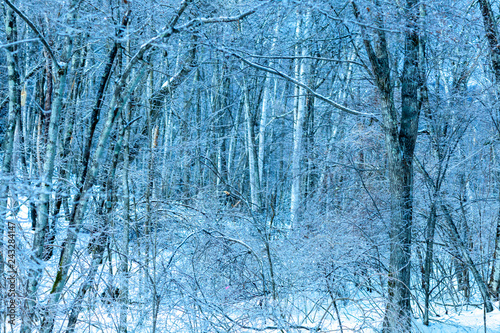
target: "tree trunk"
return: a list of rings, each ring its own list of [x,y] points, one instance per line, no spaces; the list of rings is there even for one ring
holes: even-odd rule
[[[126,127],[124,135],[123,148],[123,159],[124,159],[122,176],[123,188],[123,194],[124,216],[120,253],[120,295],[119,299],[120,303],[120,314],[119,333],[127,333],[127,319],[129,296],[129,278],[128,267],[129,245],[130,212],[130,200],[129,177],[129,147],[130,129]],[[131,120],[130,113],[130,107],[129,105],[126,119]]]
[[[231,134],[229,139],[228,156],[227,160],[228,180],[228,184],[232,185],[235,177],[235,171],[234,173],[235,165],[235,160],[236,152],[238,137],[239,127],[241,115],[241,107],[238,107],[235,111],[235,115],[232,117],[234,120],[231,127]]]
[[[273,108],[275,98],[273,90],[274,80],[269,73],[265,72],[264,82],[263,85],[261,114],[260,117],[258,139],[258,168],[260,184],[261,189],[265,187],[264,178],[264,169],[266,154],[266,132],[269,110]],[[277,23],[274,29],[274,37],[271,44],[269,53],[272,54],[276,46],[276,42],[279,31],[279,23]],[[272,67],[274,63],[271,59],[268,65]]]
[[[493,260],[490,277],[488,285],[490,292],[495,299],[499,299],[500,283],[500,208],[497,214],[497,219],[495,241],[495,245],[493,255]],[[500,192],[498,200],[500,203]]]
[[[249,88],[247,85],[246,80],[243,85],[244,93],[244,107],[246,123],[246,142],[248,158],[249,167],[250,189],[250,208],[255,211],[260,209],[261,205],[261,198],[259,177],[257,161],[257,153],[255,144],[254,125],[253,114],[252,116],[251,109]]]
[[[65,64],[61,67],[53,65],[55,82],[53,102],[51,106],[51,112],[47,140],[47,145],[45,153],[45,160],[43,161],[42,180],[40,188],[39,203],[37,209],[37,218],[32,248],[33,248],[35,267],[29,269],[27,295],[28,295],[27,306],[27,316],[23,317],[23,323],[21,328],[21,332],[32,332],[32,319],[34,315],[38,285],[42,272],[41,263],[48,229],[49,215],[49,203],[51,198],[55,159],[56,155],[60,115],[62,109],[68,71],[68,66],[72,56],[73,44],[72,33],[68,32],[65,42],[63,57]],[[67,18],[67,22],[71,26],[76,17],[77,13],[76,7],[78,0],[72,0]]]
[[[494,72],[497,89],[500,89],[500,52],[499,43],[500,37],[496,20],[490,4],[488,0],[479,0],[479,3],[483,20],[484,27],[489,46],[489,50],[492,68]],[[500,285],[500,210],[499,210],[497,222],[495,242],[495,246],[489,284],[489,290],[494,297],[498,298]],[[500,202],[500,192],[497,200]]]
[[[123,227],[121,235],[119,261],[119,290],[120,288],[119,301],[120,310],[118,332],[125,333],[128,331],[128,321],[129,295],[129,249],[130,227],[130,193],[129,178],[130,156],[130,128],[132,117],[133,105],[128,101],[125,110],[125,123],[120,140],[123,140],[123,166],[122,171],[123,199],[123,208],[124,212],[123,223]],[[126,45],[126,52],[130,54],[131,42],[129,38]],[[121,68],[123,54],[121,51],[119,61]],[[118,157],[119,150],[115,149],[115,156]],[[124,27],[128,28],[125,23]],[[116,158],[116,162],[119,160]]]
[[[114,181],[120,152],[122,146],[122,142],[128,140],[125,137],[125,128],[124,128],[113,150],[113,158],[108,176],[102,187],[107,189],[108,193],[107,198],[102,198],[98,206],[98,213],[99,223],[95,232],[97,235],[92,236],[88,247],[92,256],[90,268],[86,278],[79,289],[71,307],[66,333],[71,333],[75,332],[75,328],[77,323],[79,314],[82,310],[82,304],[87,292],[91,289],[95,282],[95,278],[99,267],[103,263],[104,253],[107,247],[109,252],[109,236],[110,230],[108,229],[109,223],[108,217],[112,210],[113,205],[116,203],[116,198]],[[119,298],[123,294],[123,289],[119,288]],[[120,258],[123,253],[120,249]],[[128,227],[127,230],[127,241],[128,239]]]
[[[460,251],[461,258],[470,269],[475,280],[481,293],[483,299],[486,312],[490,312],[493,311],[493,308],[485,281],[482,277],[477,269],[475,264],[470,256],[467,246],[463,242],[461,238],[457,228],[453,220],[448,208],[445,204],[441,203],[440,207],[444,214],[445,220],[447,223],[451,236],[454,247]]]
[[[296,227],[300,217],[300,206],[302,202],[301,179],[301,165],[303,154],[303,132],[306,110],[306,91],[303,87],[295,86],[296,107],[294,111],[293,130],[293,137],[292,168],[291,203],[290,209],[291,213],[291,226]],[[298,13],[296,29],[296,38],[299,40],[305,40],[309,34],[309,28],[311,17],[311,11],[309,8],[303,18],[303,13]],[[306,82],[306,75],[309,70],[309,64],[307,60],[299,58],[295,60],[295,79],[302,83]],[[306,45],[296,46],[296,55],[299,57],[305,57],[309,54]]]
[[[413,207],[413,156],[417,138],[419,111],[418,104],[418,88],[419,82],[418,59],[419,37],[415,27],[417,23],[417,16],[414,12],[418,1],[408,0],[405,9],[408,16],[407,30],[405,34],[405,56],[403,68],[401,93],[402,97],[401,114],[401,122],[398,140],[394,137],[388,140],[389,162],[389,178],[391,182],[391,230],[390,234],[391,244],[389,286],[389,298],[384,321],[384,332],[411,331],[410,277],[411,269],[410,261],[411,251],[411,231]],[[392,118],[391,124],[397,119]]]
[[[20,93],[20,83],[19,74],[17,66],[18,60],[16,45],[6,47],[8,79],[8,95],[9,99],[8,112],[8,117],[5,136],[2,149],[3,157],[1,169],[0,190],[0,292],[0,324],[4,325],[5,319],[7,298],[5,294],[7,283],[5,279],[5,261],[10,257],[4,258],[4,233],[8,224],[7,230],[17,229],[17,223],[13,220],[9,222],[7,220],[8,212],[9,184],[11,180],[13,165],[12,165],[15,135],[16,129],[16,119],[19,117],[21,104]],[[17,42],[17,26],[16,17],[11,7],[5,6],[4,10],[5,18],[5,31],[7,44]],[[9,265],[9,272],[15,276],[16,267]],[[15,300],[16,296],[8,298]]]
[[[432,269],[434,249],[434,240],[436,221],[437,217],[436,210],[436,204],[434,201],[432,204],[427,223],[426,238],[425,240],[426,244],[426,253],[424,266],[423,281],[422,281],[424,292],[425,299],[424,308],[424,313],[423,324],[427,326],[429,325],[429,310],[430,292],[431,294],[430,285],[430,278],[432,273]]]
[[[264,85],[263,90],[261,113],[260,117],[258,139],[258,171],[260,183],[260,187],[263,188],[264,186],[264,173],[265,151],[265,146],[266,126],[267,120],[268,110],[272,104],[271,93],[271,79],[269,74],[265,73]]]
[[[80,287],[74,300],[71,309],[68,319],[66,333],[74,333],[78,319],[78,317],[82,309],[82,304],[86,294],[95,284],[95,279],[98,269],[103,261],[103,257],[108,240],[107,233],[110,231],[103,229],[106,227],[101,224],[101,230],[98,230],[98,236],[93,236],[94,241],[91,241],[90,248],[92,255],[92,257],[89,271],[86,278]],[[105,218],[103,215],[99,218]]]
[[[57,274],[53,283],[47,307],[50,310],[59,302],[63,288],[65,287],[67,281],[73,254],[83,219],[89,199],[89,191],[94,185],[99,169],[106,145],[117,118],[121,113],[123,106],[128,100],[132,92],[142,78],[144,73],[142,68],[140,72],[130,86],[127,92],[122,94],[121,87],[115,90],[114,101],[110,107],[103,129],[98,141],[96,151],[94,158],[90,161],[91,165],[81,190],[75,195],[75,200],[69,220],[69,226],[67,230],[67,234],[61,252],[59,261]],[[49,312],[44,317],[41,332],[48,333],[52,331],[54,323],[54,314]]]
[[[365,48],[368,54],[376,84],[382,96],[382,109],[386,151],[388,155],[388,173],[391,201],[390,206],[391,212],[389,273],[388,280],[388,299],[383,327],[383,332],[409,332],[411,328],[410,279],[411,233],[413,202],[413,157],[417,136],[419,112],[418,100],[419,72],[418,52],[419,48],[419,37],[416,30],[418,14],[415,12],[418,8],[416,0],[407,0],[405,4],[406,23],[404,60],[402,78],[401,95],[402,97],[400,127],[393,96],[393,87],[387,42],[384,29],[377,29],[376,36],[375,50],[368,38],[366,31],[362,30]],[[360,18],[360,12],[353,1],[354,10],[356,18]],[[377,24],[379,28],[383,28],[381,19],[379,15]]]
[[[499,300],[500,284],[500,206],[497,212],[496,222],[496,226],[495,241],[491,271],[488,285],[489,291],[494,299]],[[495,180],[497,187],[498,194],[497,195],[497,202],[500,203],[500,172],[496,171],[494,175]],[[493,162],[496,166],[499,163],[497,155],[493,150]]]

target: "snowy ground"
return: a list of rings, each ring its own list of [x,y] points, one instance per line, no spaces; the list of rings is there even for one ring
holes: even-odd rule
[[[444,308],[438,307],[434,309],[441,314],[431,318],[429,327],[423,326],[421,318],[415,318],[413,322],[413,332],[434,333],[441,332],[445,333],[500,332],[500,305],[497,301],[494,305],[495,310],[484,317],[483,309],[470,306],[464,306],[456,310],[449,307],[447,315]],[[377,300],[352,302],[345,306],[339,304],[340,320],[343,332],[356,332],[371,333],[380,331],[383,313],[383,300]],[[309,311],[301,311],[289,317],[289,322],[294,322],[299,325],[314,328],[320,327],[320,332],[340,332],[339,321],[332,308],[326,309],[329,315],[325,315],[325,308],[315,310],[312,302]],[[86,326],[88,332],[115,332],[118,310],[98,304],[92,313],[85,312],[80,315],[80,327],[87,320],[95,324]],[[31,225],[28,221],[28,208],[23,204],[17,217],[21,228],[19,236],[26,240],[32,237]],[[175,330],[179,325],[175,322],[186,315],[170,311],[169,318],[159,318],[159,322],[163,322],[168,326],[167,331]],[[130,318],[128,322],[137,324],[137,318]],[[304,330],[292,330],[289,332],[304,332]],[[252,332],[241,328],[240,332]],[[276,332],[275,328],[265,332]],[[94,328],[88,331],[88,327]],[[248,305],[242,304],[243,308]],[[86,234],[84,238],[89,238]],[[258,324],[254,326],[258,328]],[[486,331],[485,323],[486,318]]]
[[[447,333],[472,333],[481,332],[496,333],[500,332],[500,314],[499,307],[500,305],[497,301],[494,305],[494,311],[490,313],[486,314],[486,332],[484,324],[484,314],[482,308],[469,307],[469,309],[460,311],[455,313],[445,314],[438,317],[430,317],[430,326],[424,326],[421,318],[415,318],[413,322],[413,332],[426,333],[436,333],[440,332]],[[359,316],[355,314],[347,315],[341,315],[343,332],[353,332],[374,333],[380,331],[380,322],[382,318],[378,316],[373,319],[372,325],[367,325],[368,323],[358,310]],[[324,326],[322,332],[340,332],[339,325],[333,324],[327,328]]]
[[[442,332],[448,333],[475,332],[485,332],[483,314],[484,316],[483,309],[470,309],[459,313],[432,318],[429,327],[423,326],[421,320],[417,320],[415,330],[417,332],[429,333]],[[495,308],[493,312],[486,314],[486,332],[500,332],[500,311],[498,310],[499,304],[495,303]]]

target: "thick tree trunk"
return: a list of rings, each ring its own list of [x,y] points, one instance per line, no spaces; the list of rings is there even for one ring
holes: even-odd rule
[[[483,20],[484,27],[489,46],[489,50],[492,67],[495,75],[496,84],[500,89],[500,49],[499,45],[500,37],[496,20],[489,1],[487,0],[478,0],[479,3]],[[495,243],[495,247],[489,283],[489,290],[494,297],[498,298],[500,285],[500,212],[499,210],[496,232]],[[497,200],[500,202],[500,193]]]
[[[416,30],[418,14],[415,12],[418,8],[416,0],[407,0],[405,4],[406,23],[404,62],[403,67],[401,93],[402,98],[400,124],[398,126],[398,117],[393,96],[393,86],[390,73],[391,71],[386,37],[383,29],[378,30],[376,34],[375,50],[363,29],[363,35],[365,48],[368,54],[376,84],[382,96],[382,109],[386,151],[388,155],[388,175],[391,200],[390,255],[388,285],[388,298],[383,327],[384,332],[409,332],[411,328],[410,280],[411,232],[413,204],[413,157],[417,136],[419,112],[418,98],[419,74],[418,52],[419,48],[419,37]],[[360,13],[353,2],[355,16],[359,19]],[[379,16],[377,25],[382,28],[382,22]]]
[[[479,3],[483,20],[484,27],[489,46],[491,61],[497,84],[500,84],[500,48],[498,47],[500,38],[499,37],[498,27],[496,22],[495,17],[490,4],[488,0],[478,0]]]
[[[410,263],[411,249],[411,231],[413,207],[413,156],[417,138],[419,111],[418,104],[418,87],[419,83],[418,56],[419,37],[415,28],[417,20],[415,10],[418,1],[411,0],[406,2],[406,9],[408,17],[407,31],[405,35],[405,56],[403,68],[401,93],[402,97],[401,114],[398,148],[390,147],[389,165],[393,164],[389,171],[392,184],[391,193],[391,245],[389,287],[389,298],[384,323],[384,332],[409,331],[411,327],[410,281],[411,267]]]

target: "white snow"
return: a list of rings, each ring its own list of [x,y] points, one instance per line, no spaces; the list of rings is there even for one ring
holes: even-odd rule
[[[500,319],[499,302],[494,302],[494,312],[484,314],[482,308],[471,306],[463,306],[456,308],[448,306],[446,314],[444,307],[433,304],[433,310],[441,315],[430,317],[430,326],[424,326],[421,318],[414,318],[412,326],[413,332],[426,333],[464,333],[487,332],[491,333],[500,332]],[[340,332],[339,321],[330,300],[324,295],[309,295],[304,297],[298,296],[294,299],[297,304],[290,300],[274,305],[268,304],[267,308],[260,309],[272,317],[286,316],[288,323],[320,330],[318,332]],[[337,303],[343,332],[355,332],[370,333],[380,332],[382,324],[384,309],[384,299],[372,297],[368,294],[357,294],[356,299],[351,299],[345,304],[340,299]],[[97,298],[91,297],[84,302],[84,310],[80,315],[78,329],[83,329],[87,332],[115,332],[119,314],[119,304],[105,305]],[[188,310],[163,304],[160,311],[158,322],[163,324],[161,328],[166,329],[170,332],[180,332],[186,329],[185,323],[200,315]],[[28,218],[28,209],[27,205],[21,205],[19,212],[15,219],[20,224],[21,238],[23,243],[32,237],[31,223]],[[149,318],[133,318],[133,314],[140,314],[140,305],[133,305],[129,314],[129,328],[148,331]],[[231,306],[226,314],[237,321],[250,311],[249,303],[242,302]],[[260,321],[254,321],[250,319],[244,324],[258,329],[267,326],[276,326],[272,320]],[[80,235],[79,247],[84,248],[89,235]],[[134,283],[131,287],[131,293],[137,295],[140,291]],[[233,326],[234,332],[255,332],[244,328],[237,329]],[[50,278],[47,277],[40,283],[47,289]],[[140,271],[138,264],[132,263],[132,272]],[[167,252],[162,254],[163,260],[167,260],[172,254]],[[303,332],[306,330],[290,329],[289,332]],[[58,325],[62,324],[65,319],[59,318]],[[418,310],[414,308],[416,316],[420,314]],[[277,332],[275,328],[265,332]],[[211,331],[211,327],[207,325],[206,330]],[[65,226],[59,226],[63,231]],[[224,320],[223,316],[218,318]]]
[[[484,313],[482,308],[476,308],[472,310],[463,311],[440,317],[431,318],[429,327],[423,326],[421,320],[416,321],[415,332],[432,333],[436,332],[455,333],[466,333],[485,332],[483,319]],[[498,310],[499,304],[495,303],[494,307],[495,307],[494,311],[486,314],[486,332],[500,332],[500,311]]]

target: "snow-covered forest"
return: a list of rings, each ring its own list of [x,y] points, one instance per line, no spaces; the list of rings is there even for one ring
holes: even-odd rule
[[[1,0],[2,26],[0,30],[0,247],[0,332],[155,332],[190,333],[225,332],[500,332],[500,242],[500,3],[487,0],[245,0]]]

